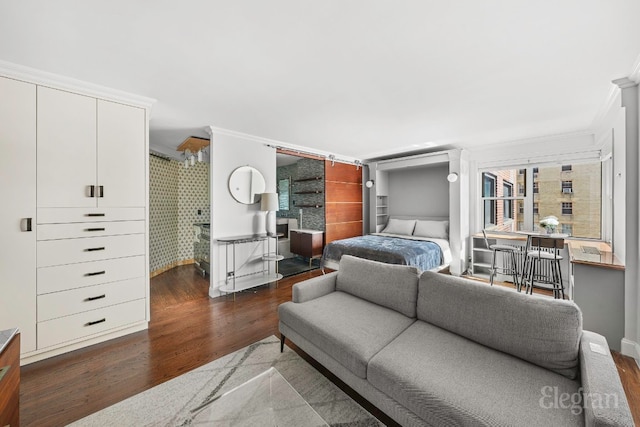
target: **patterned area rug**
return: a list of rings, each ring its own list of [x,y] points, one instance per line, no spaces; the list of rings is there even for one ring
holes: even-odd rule
[[[276,368],[282,375],[330,426],[383,426],[380,422],[287,346],[282,354],[279,349],[280,343],[278,337],[272,336],[240,350],[109,407],[71,424],[75,426],[186,426],[194,424],[191,410],[230,390],[272,367]]]

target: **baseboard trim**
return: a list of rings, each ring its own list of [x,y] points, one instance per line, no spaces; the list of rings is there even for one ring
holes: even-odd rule
[[[96,336],[84,337],[69,343],[65,343],[46,349],[22,354],[20,362],[21,366],[73,351],[116,338],[144,330],[148,329],[148,318],[143,321],[128,325],[123,326]]]
[[[152,278],[160,274],[179,266],[193,264],[195,263],[195,259],[186,259],[188,260],[183,260],[175,261],[158,269],[151,272],[150,273],[150,278]]]
[[[621,354],[632,357],[638,361],[640,360],[640,344],[625,338],[623,338],[621,342]]]

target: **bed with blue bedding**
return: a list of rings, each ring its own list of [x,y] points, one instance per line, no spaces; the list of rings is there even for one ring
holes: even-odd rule
[[[324,247],[322,262],[322,268],[326,267],[336,269],[340,259],[345,254],[386,263],[415,266],[422,271],[438,269],[451,262],[448,241],[441,239],[426,238],[406,235],[396,235],[385,233],[372,234],[333,241]]]

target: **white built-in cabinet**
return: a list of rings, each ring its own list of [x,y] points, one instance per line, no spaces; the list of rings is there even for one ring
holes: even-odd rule
[[[142,167],[147,156],[144,144],[139,143],[145,139],[145,109],[139,108],[46,87],[38,87],[38,199],[38,208],[103,207],[144,207],[146,203],[145,178],[146,168]]]
[[[2,203],[0,210],[0,330],[18,327],[21,333],[21,352],[28,352],[36,350],[36,223],[36,85],[0,77],[0,199]]]
[[[149,320],[148,235],[148,148],[147,105],[135,105],[71,90],[67,87],[62,89],[0,76],[0,168],[3,180],[0,191],[4,206],[0,211],[0,293],[0,330],[18,326],[21,332],[23,364],[146,328]]]

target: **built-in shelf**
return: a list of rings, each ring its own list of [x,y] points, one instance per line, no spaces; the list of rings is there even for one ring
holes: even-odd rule
[[[324,178],[320,176],[316,176],[316,177],[305,178],[297,179],[293,180],[293,182],[299,182],[314,181],[318,181],[323,179]]]
[[[307,191],[297,191],[293,193],[295,194],[320,194],[324,192],[321,190],[309,190]]]
[[[296,207],[303,208],[303,207],[312,208],[321,208],[324,206],[320,204],[298,204],[294,206]]]

